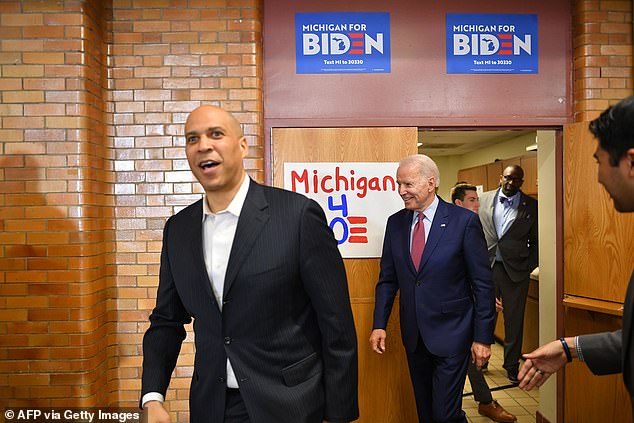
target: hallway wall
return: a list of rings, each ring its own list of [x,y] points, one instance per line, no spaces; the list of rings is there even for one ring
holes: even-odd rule
[[[135,404],[139,397],[142,355],[142,336],[148,326],[147,317],[153,307],[158,278],[162,231],[166,218],[200,198],[201,189],[191,174],[184,153],[184,123],[189,111],[202,104],[214,104],[231,111],[242,123],[249,145],[247,171],[257,180],[263,180],[260,6],[256,0],[228,2],[187,1],[113,1],[112,38],[110,57],[110,103],[113,116],[113,143],[114,151],[118,305],[117,334],[117,389],[112,390],[111,401]],[[194,356],[193,337],[189,326],[189,335],[181,351],[180,359],[167,395],[169,408],[177,421],[188,421],[188,395]]]
[[[115,297],[115,276],[113,154],[107,109],[107,74],[108,10],[97,0],[84,2],[1,2],[0,7],[0,96],[0,281],[0,403],[17,405],[59,406],[63,405],[92,406],[108,402],[108,372],[116,351],[109,347],[116,332]]]
[[[4,1],[0,3],[0,363],[0,406],[74,406],[137,405],[140,387],[141,341],[155,297],[162,230],[165,219],[199,196],[200,190],[191,178],[184,156],[182,126],[188,112],[202,103],[212,103],[233,111],[242,122],[249,143],[248,172],[257,180],[263,180],[260,7],[259,1],[197,1],[147,0],[79,1],[67,0],[62,2]],[[187,400],[193,353],[190,335],[167,397],[175,421],[188,421]]]

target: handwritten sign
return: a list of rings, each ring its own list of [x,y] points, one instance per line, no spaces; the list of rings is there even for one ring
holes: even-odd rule
[[[386,221],[390,215],[403,208],[403,202],[399,196],[396,181],[396,171],[399,163],[284,163],[284,188],[302,194],[317,201],[325,211],[328,223],[332,229],[338,242],[341,253],[344,258],[365,258],[381,256]]]

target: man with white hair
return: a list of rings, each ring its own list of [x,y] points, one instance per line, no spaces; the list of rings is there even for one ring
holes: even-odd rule
[[[493,288],[484,235],[478,216],[470,211],[441,200],[435,192],[439,182],[439,171],[433,160],[424,155],[414,155],[401,160],[397,172],[397,181],[404,208],[388,218],[384,242],[379,279],[376,288],[373,330],[370,339],[372,349],[381,355],[386,349],[386,328],[396,294],[400,289],[400,313],[401,333],[407,356],[420,422],[467,422],[462,406],[462,394],[469,360],[481,367],[490,358],[495,310]]]

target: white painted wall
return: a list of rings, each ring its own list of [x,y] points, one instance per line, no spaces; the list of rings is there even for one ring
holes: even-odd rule
[[[556,220],[555,139],[555,131],[537,131],[538,145],[538,167],[539,183],[538,187],[539,241],[539,325],[540,331],[539,338],[540,346],[556,338],[556,311],[557,307],[556,272],[558,263],[556,261]],[[554,375],[539,389],[540,399],[539,410],[543,416],[551,422],[555,422],[557,415],[557,379]]]
[[[521,135],[493,145],[482,148],[472,152],[461,155],[437,156],[429,155],[439,167],[441,182],[438,193],[440,197],[447,201],[450,201],[450,190],[457,181],[458,170],[473,167],[489,163],[499,159],[505,159],[526,154],[526,147],[536,143],[536,132]],[[423,146],[421,150],[421,154],[427,154]]]

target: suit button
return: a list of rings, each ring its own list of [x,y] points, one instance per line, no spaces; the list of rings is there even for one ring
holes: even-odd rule
[[[231,300],[224,300],[223,303],[223,305],[225,305],[231,302],[229,301]]]
[[[419,286],[423,283],[421,281],[417,281],[415,285],[418,286]]]
[[[225,378],[221,377],[218,377],[218,381],[222,383],[223,382],[225,382]]]
[[[227,345],[231,344],[232,340],[231,337],[225,337],[224,339],[224,343]]]

